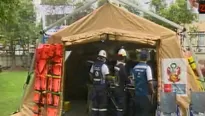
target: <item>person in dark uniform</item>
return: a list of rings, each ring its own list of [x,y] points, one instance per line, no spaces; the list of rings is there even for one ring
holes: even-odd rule
[[[151,97],[150,95],[154,93],[155,93],[153,86],[152,79],[153,81],[152,71],[149,65],[146,64],[146,63],[148,56],[148,52],[145,50],[141,50],[140,55],[140,62],[133,68],[132,72],[133,78],[134,76],[135,90],[135,105],[136,111],[135,115],[138,116],[151,116],[152,114],[152,106],[150,98]]]
[[[131,80],[133,79],[130,79],[130,83],[126,85],[126,106],[124,110],[125,110],[125,116],[133,116],[135,111],[134,107],[135,107],[134,101],[135,101],[134,99],[135,93],[134,89],[134,85]],[[129,53],[129,57],[130,57],[128,61],[127,59],[126,66],[126,70],[129,76],[130,74],[131,76],[131,72],[135,65],[136,66],[139,62],[137,61],[138,57],[136,53],[136,51],[133,51]]]
[[[121,49],[118,51],[117,62],[114,68],[115,70],[115,78],[114,83],[115,87],[114,92],[114,96],[116,103],[117,106],[116,111],[116,116],[124,116],[125,102],[126,95],[125,92],[125,86],[128,82],[129,83],[128,75],[125,67],[125,61],[127,54],[125,50],[123,49]]]
[[[92,103],[91,116],[107,116],[107,95],[106,88],[107,90],[106,77],[110,74],[108,66],[105,64],[107,56],[107,55],[106,51],[102,50],[98,53],[97,61],[95,61],[90,70],[90,75],[92,79],[93,83],[93,88],[91,98]]]

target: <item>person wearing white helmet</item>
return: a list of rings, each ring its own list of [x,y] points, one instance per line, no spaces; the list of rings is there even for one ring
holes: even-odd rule
[[[128,76],[125,66],[126,65],[125,62],[127,55],[126,51],[124,51],[126,50],[122,48],[118,51],[117,58],[117,62],[114,68],[115,72],[115,76],[116,76],[115,82],[114,97],[116,102],[117,108],[116,116],[123,116],[125,111],[124,112],[125,108],[125,102],[126,94],[124,90],[125,89],[125,85],[129,82]]]
[[[110,73],[108,66],[104,63],[106,63],[107,54],[105,50],[101,50],[98,54],[97,60],[95,61],[90,70],[91,75],[93,84],[92,97],[91,99],[92,103],[91,116],[106,116],[107,114],[107,95],[106,91],[107,87],[106,79],[107,77]]]

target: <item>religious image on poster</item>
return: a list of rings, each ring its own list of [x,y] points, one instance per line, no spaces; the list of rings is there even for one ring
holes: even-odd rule
[[[186,59],[182,58],[174,58],[172,59],[163,59],[162,62],[162,76],[163,88],[164,92],[176,92],[177,95],[184,96],[188,93],[186,93],[187,89],[187,72]]]

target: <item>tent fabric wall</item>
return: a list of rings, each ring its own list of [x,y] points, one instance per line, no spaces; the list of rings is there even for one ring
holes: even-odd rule
[[[62,40],[68,45],[72,45],[72,43],[79,44],[100,40],[101,35],[109,34],[111,35],[118,34],[118,41],[130,41],[134,42],[143,43],[144,39],[149,40],[148,44],[150,44],[157,41],[160,42],[157,46],[159,54],[158,55],[158,67],[160,72],[158,77],[159,81],[159,90],[161,90],[161,64],[162,59],[169,58],[183,58],[183,54],[182,54],[180,45],[176,33],[164,27],[154,23],[148,20],[131,13],[119,7],[113,5],[108,3],[97,9],[88,15],[65,28],[59,31],[54,34],[49,38],[48,43],[52,44],[55,43],[63,43]],[[25,94],[22,111],[28,113],[31,109],[32,99],[32,95],[33,91],[32,87],[29,87],[27,91],[28,94]],[[200,89],[197,85],[190,67],[189,67],[187,72],[188,76],[188,88],[190,88],[194,91],[200,91]],[[189,97],[178,97],[178,101],[184,108],[188,108],[189,101]],[[29,114],[24,116],[30,116]],[[131,37],[124,36],[128,35]],[[93,34],[91,36],[88,34]],[[188,68],[188,62],[187,65]]]
[[[160,62],[158,62],[159,64],[159,66],[161,66],[161,63],[162,59],[169,58],[183,58],[182,50],[181,50],[179,41],[176,41],[176,39],[173,35],[173,37],[166,39],[160,40],[159,51],[159,57],[158,57]],[[194,91],[201,91],[199,87],[198,87],[194,77],[194,73],[193,75],[192,70],[188,63],[188,60],[187,62],[187,86],[188,90],[187,88],[188,97],[182,96],[177,96],[178,101],[177,101],[179,105],[183,106],[183,107],[182,111],[185,112],[187,108],[188,109],[190,101],[189,96],[190,96],[190,92],[189,89],[192,89]],[[159,75],[158,80],[159,88],[160,86],[159,90],[162,90],[160,89],[162,85],[161,85],[162,80],[161,75]],[[174,45],[176,46],[171,45],[170,43],[176,44]],[[160,69],[161,67],[159,67],[160,72],[161,71]],[[161,73],[162,72],[158,73],[161,74]],[[184,116],[186,114],[182,115]]]

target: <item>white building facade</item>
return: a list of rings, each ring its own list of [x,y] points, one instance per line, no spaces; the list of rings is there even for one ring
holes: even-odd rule
[[[74,5],[76,2],[80,2],[83,0],[71,0],[73,1],[72,4],[66,4],[68,3],[61,4],[51,5],[47,2],[45,2],[50,0],[33,0],[34,7],[36,14],[36,23],[38,23],[42,22],[43,27],[44,29],[51,24],[64,16],[72,12],[74,8],[74,7],[73,3]]]

